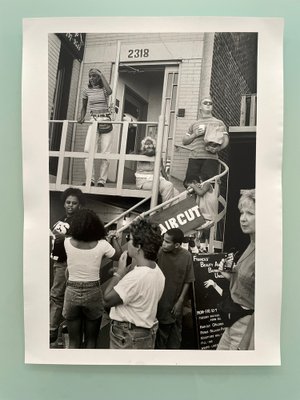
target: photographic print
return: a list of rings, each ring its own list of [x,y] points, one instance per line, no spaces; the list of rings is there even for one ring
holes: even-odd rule
[[[282,23],[279,19],[205,18],[136,18],[29,19],[24,21],[23,96],[23,149],[25,218],[24,247],[25,358],[27,363],[92,364],[242,365],[280,364],[281,258],[274,255],[274,246],[281,255],[281,196],[282,88]],[[37,228],[39,243],[32,244],[32,236]],[[270,333],[268,344],[265,339],[266,330]],[[271,210],[272,220],[264,221]]]

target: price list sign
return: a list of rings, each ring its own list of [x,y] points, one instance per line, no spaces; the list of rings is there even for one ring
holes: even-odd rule
[[[212,254],[195,255],[193,258],[195,276],[194,291],[194,302],[197,331],[199,349],[204,350],[212,350],[216,348],[224,330],[224,326],[217,309],[217,305],[221,300],[222,296],[228,292],[229,288],[229,282],[217,271],[218,265],[222,258],[224,258],[224,253],[214,253]]]

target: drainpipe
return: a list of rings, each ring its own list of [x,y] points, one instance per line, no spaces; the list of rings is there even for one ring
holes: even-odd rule
[[[113,117],[112,119],[114,120],[115,113],[116,99],[116,95],[118,82],[119,72],[120,53],[121,47],[121,42],[119,41],[117,41],[117,47],[115,65],[114,72],[112,89],[111,102],[111,112]]]
[[[162,146],[164,127],[164,120],[165,116],[160,114],[158,124],[157,140],[156,149],[156,156],[154,164],[153,179],[152,196],[151,200],[150,209],[154,208],[157,204],[157,200],[159,191],[160,179],[161,158],[162,150]]]
[[[83,59],[80,64],[79,78],[77,92],[75,108],[75,118],[73,119],[77,120],[78,113],[80,106],[79,101],[80,103],[81,93],[81,89],[80,91],[82,81],[83,67]],[[73,123],[72,133],[71,148],[71,152],[73,152],[75,147],[75,136],[77,129],[77,123]],[[70,160],[70,166],[68,176],[68,184],[72,184],[73,168],[74,164],[74,160],[72,157]]]

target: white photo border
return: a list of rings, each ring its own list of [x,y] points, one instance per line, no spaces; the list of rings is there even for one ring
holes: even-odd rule
[[[124,365],[281,365],[280,352],[281,291],[282,283],[282,202],[281,179],[283,130],[283,18],[211,17],[94,17],[92,18],[57,18],[23,19],[22,118],[23,154],[24,222],[24,267],[23,272],[24,286],[25,352],[25,362],[38,364]],[[255,350],[249,351],[183,350],[170,351],[154,350],[117,350],[49,349],[49,262],[48,255],[49,235],[48,122],[48,34],[57,32],[114,33],[121,32],[258,32],[258,94],[256,158],[256,241]]]

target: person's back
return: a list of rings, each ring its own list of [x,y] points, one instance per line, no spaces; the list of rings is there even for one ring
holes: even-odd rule
[[[67,255],[67,263],[68,279],[66,283],[66,289],[64,301],[63,314],[66,320],[69,334],[69,348],[80,348],[83,344],[83,339],[86,348],[95,348],[104,308],[103,296],[100,284],[100,269],[102,258],[105,256],[113,260],[117,260],[121,252],[120,246],[114,241],[115,248],[105,240],[105,229],[102,222],[94,211],[87,209],[82,209],[77,212],[73,219],[69,234],[71,236],[65,239],[65,248]]]
[[[68,263],[68,271],[69,277],[67,278],[71,281],[94,281],[99,280],[99,273],[101,262],[103,257],[111,258],[115,253],[115,251],[109,243],[105,240],[101,240],[94,242],[94,247],[88,248],[83,248],[75,247],[72,243],[72,238],[67,238],[64,243],[67,255]]]

